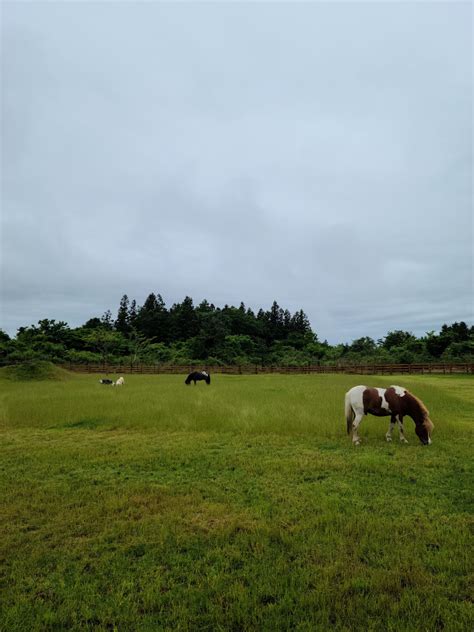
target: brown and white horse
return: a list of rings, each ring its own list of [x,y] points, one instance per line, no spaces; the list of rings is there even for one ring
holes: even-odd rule
[[[391,416],[390,425],[386,437],[386,441],[391,441],[393,429],[398,417],[398,423],[401,442],[407,443],[403,429],[403,418],[406,414],[411,417],[415,423],[415,431],[421,442],[425,445],[431,444],[431,433],[434,427],[429,417],[429,412],[423,403],[405,388],[397,386],[391,386],[387,388],[377,388],[360,385],[352,388],[345,394],[345,411],[347,426],[347,433],[350,434],[352,429],[352,440],[355,445],[359,445],[358,427],[364,415],[371,414],[377,416]]]

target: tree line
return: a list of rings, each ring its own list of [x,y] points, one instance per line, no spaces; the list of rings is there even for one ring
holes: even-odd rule
[[[462,322],[443,325],[438,333],[431,331],[420,337],[403,330],[390,331],[384,338],[378,340],[365,336],[346,344],[330,345],[326,340],[321,342],[311,327],[308,317],[302,309],[293,313],[274,302],[269,310],[260,309],[256,312],[244,305],[217,307],[206,300],[195,306],[190,296],[167,308],[161,294],[150,293],[141,307],[126,295],[121,298],[115,319],[110,309],[100,317],[93,317],[80,327],[70,328],[66,322],[47,319],[40,320],[38,324],[20,328],[13,339],[0,329],[0,360],[2,364],[32,360],[46,360],[58,363],[71,362],[78,363],[97,362],[162,364],[236,364],[289,365],[378,362],[397,363],[474,361],[474,327]]]

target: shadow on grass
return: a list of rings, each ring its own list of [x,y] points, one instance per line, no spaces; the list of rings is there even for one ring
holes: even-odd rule
[[[72,422],[53,427],[56,429],[95,429],[107,422],[103,419],[93,418],[85,418]]]

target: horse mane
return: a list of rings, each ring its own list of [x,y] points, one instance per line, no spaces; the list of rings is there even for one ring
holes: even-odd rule
[[[408,391],[413,398],[417,403],[419,406],[422,413],[424,417],[428,417],[429,416],[429,412],[425,405],[419,398],[409,391]]]
[[[422,414],[423,418],[423,424],[430,432],[434,427],[434,426],[429,417],[429,411],[424,404],[419,398],[409,391],[407,391],[410,395],[415,401],[418,405]]]

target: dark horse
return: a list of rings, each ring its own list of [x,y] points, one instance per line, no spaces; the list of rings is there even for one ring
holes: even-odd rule
[[[415,423],[415,432],[422,443],[426,445],[431,443],[431,434],[434,426],[429,416],[429,412],[423,402],[403,387],[393,386],[386,388],[370,388],[361,385],[354,387],[347,392],[345,398],[345,410],[348,434],[352,433],[352,439],[355,445],[359,445],[358,427],[364,415],[371,414],[377,416],[391,416],[389,429],[386,435],[386,440],[391,442],[393,428],[398,420],[400,441],[406,444],[403,427],[403,417],[406,415],[411,417]]]
[[[99,380],[99,383],[107,385],[112,385],[115,383],[112,380],[108,379],[103,379]]]
[[[195,386],[197,381],[201,381],[203,380],[205,381],[207,385],[209,385],[211,381],[210,376],[206,371],[196,371],[189,374],[185,381],[185,384],[188,385],[193,381]]]

